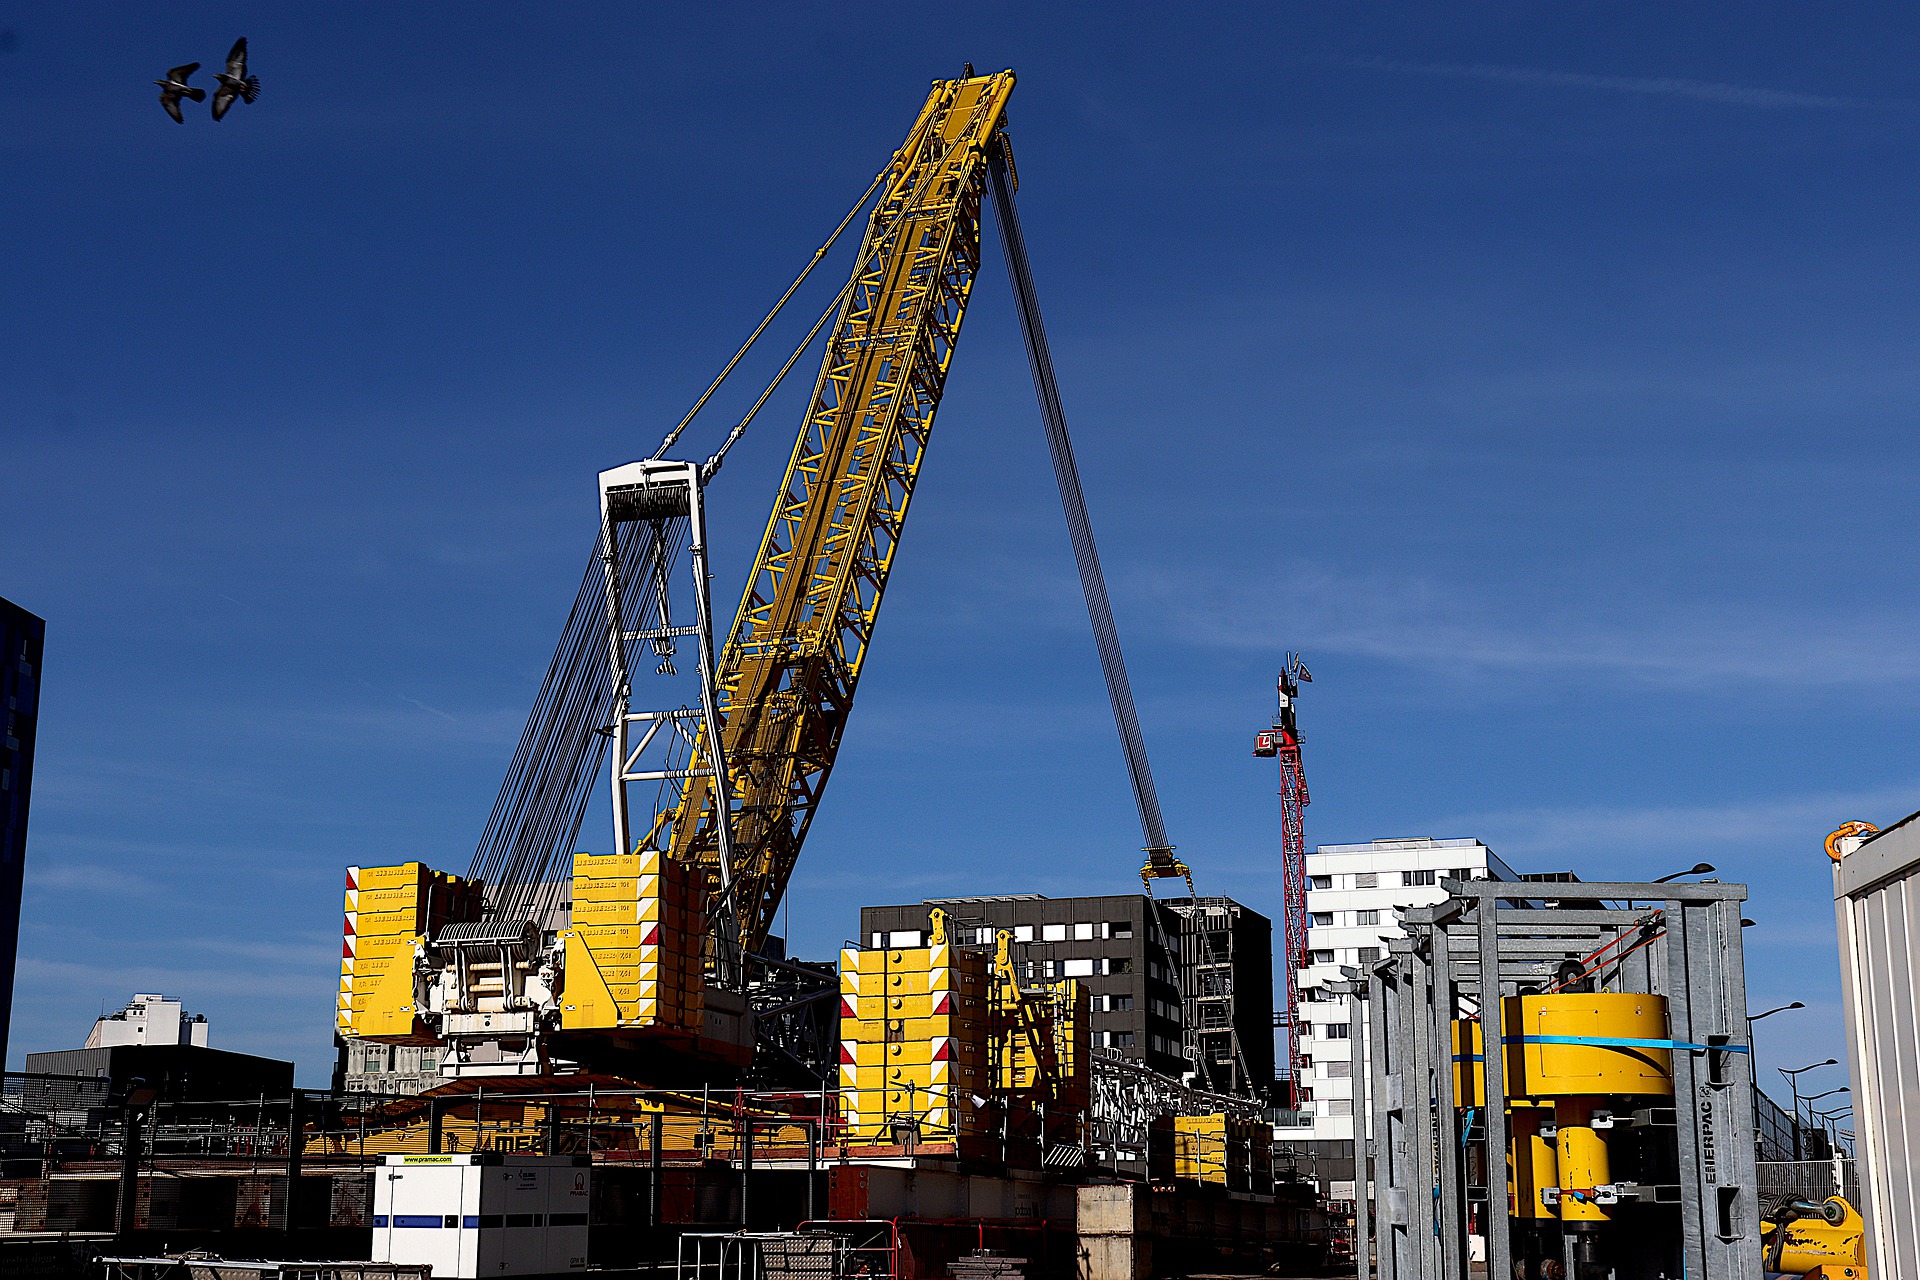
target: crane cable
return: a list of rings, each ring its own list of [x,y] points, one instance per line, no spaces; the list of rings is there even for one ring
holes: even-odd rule
[[[899,222],[909,210],[917,209],[937,178],[945,171],[939,164],[930,164],[916,186],[901,204],[901,215],[874,239],[870,248],[856,263],[846,284],[839,290],[766,388],[701,469],[703,483],[717,474],[726,456],[829,320],[842,313],[869,264],[887,250],[899,234]],[[803,282],[896,166],[889,162],[765,318],[678,425],[664,439],[652,458],[657,460],[669,449]],[[986,105],[984,98],[973,107],[973,117],[976,122]]]
[[[892,163],[883,168],[860,198],[853,206],[772,308],[678,424],[665,437],[650,459],[656,461],[662,458],[754,344],[829,251],[842,233],[886,179],[892,168]]]
[[[870,263],[884,252],[899,234],[899,223],[908,211],[918,208],[937,176],[945,171],[939,164],[929,164],[920,182],[901,205],[902,212],[890,226],[875,239],[871,248],[856,264],[847,282],[824,310],[806,336],[749,410],[731,430],[721,445],[702,467],[703,482],[711,479],[719,470],[726,454],[743,435],[754,418],[830,318],[838,314],[844,318],[844,309]],[[983,98],[975,104],[973,120],[977,121],[987,101]],[[997,136],[985,144],[990,155],[999,151]],[[892,170],[890,166],[876,181],[875,186]],[[871,186],[862,203],[873,193]]]

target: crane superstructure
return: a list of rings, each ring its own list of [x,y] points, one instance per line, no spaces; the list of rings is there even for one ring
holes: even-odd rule
[[[1313,680],[1298,654],[1290,654],[1277,680],[1277,704],[1271,727],[1257,732],[1254,756],[1278,759],[1282,824],[1283,915],[1283,945],[1282,968],[1285,976],[1291,1086],[1298,1097],[1302,1058],[1299,1028],[1299,973],[1307,961],[1307,926],[1304,811],[1310,800],[1303,766],[1297,718],[1298,687]]]

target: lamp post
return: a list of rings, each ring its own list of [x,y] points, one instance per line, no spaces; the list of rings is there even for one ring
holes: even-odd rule
[[[1789,1079],[1793,1093],[1794,1109],[1793,1113],[1794,1131],[1795,1160],[1803,1160],[1799,1107],[1802,1099],[1797,1090],[1797,1076],[1808,1071],[1831,1065],[1837,1065],[1837,1059],[1831,1058],[1796,1069],[1777,1069]]]
[[[1748,1045],[1748,1061],[1750,1066],[1753,1095],[1752,1105],[1756,1117],[1761,1115],[1761,1092],[1758,1085],[1757,1054],[1753,1024],[1780,1012],[1802,1009],[1805,1005],[1798,1000],[1748,1017],[1749,1030]],[[1756,1145],[1757,1155],[1759,1150],[1758,1134],[1756,1134]]]
[[[1717,869],[1711,864],[1700,862],[1689,869],[1672,873],[1655,879],[1652,883],[1667,883],[1682,876],[1699,874],[1701,875],[1713,873]]]

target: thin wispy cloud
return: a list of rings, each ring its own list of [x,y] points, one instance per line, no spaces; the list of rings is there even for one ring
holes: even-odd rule
[[[1573,671],[1646,687],[1742,691],[1789,676],[1795,688],[1910,688],[1920,681],[1920,656],[1909,639],[1920,619],[1912,610],[1892,609],[1854,614],[1755,608],[1737,603],[1645,601],[1638,613],[1624,613],[1597,587],[1583,594],[1567,583],[1563,601],[1550,612],[1459,582],[1381,574],[1347,573],[1298,562],[1283,568],[1284,592],[1266,578],[1219,573],[1209,576],[1163,569],[1134,575],[1123,591],[1149,616],[1178,616],[1183,634],[1207,647],[1271,649],[1274,634],[1288,634],[1309,651],[1341,653],[1468,676],[1489,673],[1550,677]]]
[[[1798,108],[1841,109],[1871,106],[1872,102],[1854,97],[1813,94],[1676,77],[1632,77],[1488,64],[1426,63],[1376,57],[1348,59],[1348,65],[1360,68],[1541,87],[1589,89],[1654,96],[1681,97],[1727,105],[1771,109]]]

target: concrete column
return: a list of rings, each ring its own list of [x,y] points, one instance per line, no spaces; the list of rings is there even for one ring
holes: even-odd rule
[[[1151,1217],[1151,1190],[1146,1184],[1120,1183],[1077,1187],[1076,1226],[1079,1242],[1076,1271],[1077,1280],[1149,1280],[1153,1272]]]

